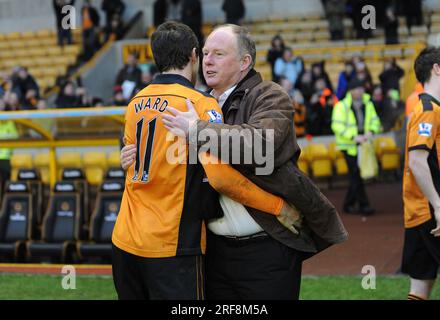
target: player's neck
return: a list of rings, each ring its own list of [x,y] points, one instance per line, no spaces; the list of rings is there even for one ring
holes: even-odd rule
[[[181,69],[171,69],[167,71],[165,71],[161,74],[170,74],[179,75],[185,78],[190,81],[191,81],[191,69],[186,67],[187,68]]]
[[[424,92],[430,95],[436,99],[436,100],[440,100],[440,86],[432,81],[430,81],[424,84]]]

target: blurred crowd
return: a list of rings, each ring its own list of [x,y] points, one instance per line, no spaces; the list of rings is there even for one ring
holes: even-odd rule
[[[302,58],[294,55],[293,50],[285,45],[281,36],[277,35],[273,39],[267,54],[267,61],[272,67],[272,80],[280,84],[289,94],[293,101],[296,110],[295,121],[298,136],[310,135],[315,136],[332,134],[331,125],[331,117],[333,108],[337,102],[345,97],[350,82],[357,80],[362,82],[365,92],[369,94],[383,125],[384,132],[394,127],[399,118],[404,112],[404,104],[400,97],[400,80],[404,75],[404,70],[392,59],[384,61],[383,70],[379,76],[380,83],[374,83],[367,64],[361,56],[356,56],[345,62],[339,74],[337,84],[333,84],[325,68],[325,61],[315,62],[308,69]]]

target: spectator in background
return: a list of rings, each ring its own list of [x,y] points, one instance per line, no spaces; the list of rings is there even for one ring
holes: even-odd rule
[[[345,97],[345,95],[347,91],[347,87],[349,82],[356,77],[356,73],[352,61],[346,61],[344,65],[344,71],[341,72],[338,79],[337,91],[336,95],[339,100]]]
[[[292,101],[292,105],[295,111],[293,116],[295,132],[297,137],[301,137],[305,136],[306,110],[304,103],[304,99],[300,91],[294,88],[289,80],[283,77],[279,81],[281,86],[288,94]]]
[[[326,17],[329,23],[329,29],[331,37],[331,40],[339,40],[344,39],[344,28],[343,21],[345,14],[345,0],[327,0],[324,7],[325,11]]]
[[[94,55],[97,50],[99,46],[99,27],[100,19],[99,15],[97,11],[91,4],[91,0],[85,0],[81,11],[82,25],[83,52],[85,61],[87,61]]]
[[[403,77],[404,73],[403,69],[398,66],[394,58],[384,62],[384,70],[379,76],[382,87],[383,92],[386,96],[389,90],[394,89],[400,92],[400,85],[399,80]]]
[[[37,93],[34,89],[30,89],[26,92],[24,101],[21,108],[23,110],[33,110],[37,109],[37,105],[39,100],[37,94]]]
[[[300,76],[298,81],[297,82],[296,87],[302,94],[303,95],[306,106],[307,106],[310,99],[314,92],[314,90],[312,78],[312,74],[311,70],[304,70],[302,74]]]
[[[395,10],[393,6],[388,6],[385,12],[384,22],[385,38],[385,44],[397,44],[399,43],[398,36],[398,20],[396,15],[395,14]]]
[[[68,44],[72,44],[72,34],[70,28],[63,28],[62,24],[63,20],[69,13],[67,9],[63,14],[62,8],[67,5],[74,6],[76,0],[53,0],[53,8],[55,13],[57,33],[58,45],[62,46],[66,43]],[[70,21],[71,24],[74,21]]]
[[[202,9],[200,0],[182,0],[181,22],[189,26],[195,34],[199,42],[199,45],[203,45],[204,41],[203,42],[202,25]]]
[[[334,91],[333,88],[330,78],[328,74],[325,70],[325,62],[323,59],[323,61],[315,63],[313,63],[311,68],[312,74],[312,84],[314,88],[317,80],[323,78],[325,81],[325,87],[329,89],[332,93]]]
[[[17,93],[13,91],[9,91],[7,92],[6,92],[4,97],[5,105],[5,111],[19,111],[21,108],[20,101],[19,97]]]
[[[401,102],[400,96],[397,90],[393,89],[387,92],[383,99],[382,108],[378,108],[375,103],[377,113],[381,121],[384,133],[393,129],[399,119],[404,113],[404,104],[402,100]]]
[[[224,0],[222,7],[222,9],[225,13],[226,17],[226,22],[227,24],[231,24],[242,25],[244,21],[245,11],[245,6],[243,0]]]
[[[124,26],[121,17],[118,15],[114,15],[111,22],[110,27],[106,27],[105,32],[105,42],[110,41],[116,41],[122,39],[122,38],[124,34]]]
[[[23,104],[25,103],[29,90],[33,90],[36,98],[39,98],[39,88],[37,83],[33,76],[29,74],[27,68],[20,67],[13,73],[12,80],[12,91],[15,91],[19,95],[20,103]]]
[[[365,15],[363,12],[362,14],[362,8],[365,6],[370,5],[370,1],[368,0],[351,0],[351,14],[353,22],[353,25],[356,31],[356,38],[366,40],[370,38],[372,34],[371,29],[367,28],[363,28],[362,23],[363,17],[364,19]]]
[[[105,27],[108,30],[110,30],[112,25],[113,20],[115,16],[115,15],[121,18],[122,21],[123,14],[125,10],[125,5],[123,1],[121,0],[103,0],[101,6],[101,8],[105,13],[106,18]]]
[[[124,99],[128,100],[133,94],[135,88],[137,84],[141,82],[142,73],[141,69],[137,66],[137,57],[132,54],[128,55],[128,56],[126,65],[120,70],[117,76],[115,84],[121,86],[123,91]]]
[[[165,20],[167,16],[167,0],[156,0],[153,5],[153,23],[155,28],[156,28],[165,21]]]
[[[283,41],[282,37],[278,34],[272,39],[271,43],[271,47],[268,51],[266,61],[270,64],[271,68],[272,76],[272,81],[279,83],[279,80],[274,71],[275,67],[275,63],[278,58],[282,58],[285,47],[284,41]]]
[[[413,0],[409,1],[402,1],[403,10],[406,18],[406,22],[409,34],[409,35],[413,34],[411,30],[413,25],[417,25],[418,26],[422,25],[423,21],[422,8],[422,0]]]
[[[337,148],[342,151],[346,160],[349,172],[350,183],[345,198],[343,208],[345,212],[350,214],[359,212],[364,215],[371,215],[376,211],[371,207],[365,190],[363,181],[360,175],[360,170],[358,164],[358,145],[367,141],[372,138],[373,133],[380,133],[381,124],[369,95],[365,93],[363,82],[358,79],[353,79],[348,86],[348,92],[343,100],[339,101],[333,109],[332,116],[332,129],[335,135]],[[359,204],[359,208],[354,207]]]
[[[123,96],[122,87],[120,86],[115,86],[113,92],[113,100],[112,105],[117,106],[127,106],[127,102],[124,98]]]
[[[356,75],[356,79],[360,80],[364,85],[365,90],[368,94],[372,94],[373,88],[374,88],[371,74],[366,64],[363,59],[363,58],[358,57],[354,57],[353,59],[355,68]]]
[[[4,190],[4,186],[6,181],[10,180],[11,168],[10,159],[12,155],[12,149],[4,148],[0,148],[0,186],[1,190]],[[10,120],[0,120],[0,139],[14,139],[18,138],[18,131],[16,127],[14,122]],[[0,98],[0,112],[4,111],[8,111],[6,103]],[[18,103],[18,98],[16,100]]]
[[[36,107],[37,110],[44,110],[48,109],[47,101],[44,99],[40,99],[37,104]]]
[[[167,11],[166,20],[169,21],[169,20],[176,21],[180,21],[181,17],[181,0],[167,0]]]
[[[67,81],[61,89],[61,90],[58,96],[55,101],[56,108],[74,108],[78,107],[79,103],[79,98],[76,96],[74,83],[70,81]]]
[[[310,101],[310,106],[308,111],[307,128],[307,133],[315,136],[324,135],[328,135],[332,134],[331,125],[331,120],[333,108],[339,100],[337,98],[327,86],[326,88],[326,82],[324,78],[318,78],[315,83],[315,91]]]
[[[303,61],[298,57],[294,57],[291,48],[286,47],[283,52],[283,56],[277,59],[275,63],[275,68],[274,72],[276,77],[283,77],[290,81],[293,87],[294,87],[299,76],[302,72],[304,67]]]

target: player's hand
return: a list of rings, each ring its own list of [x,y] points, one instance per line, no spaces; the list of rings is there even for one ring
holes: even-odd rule
[[[199,117],[193,105],[189,99],[187,99],[186,102],[188,108],[188,112],[183,112],[176,109],[172,107],[168,106],[167,110],[173,115],[165,114],[162,117],[162,121],[164,125],[169,131],[178,136],[184,137],[184,138],[188,137],[189,132],[189,128],[192,127],[199,118]]]
[[[302,219],[301,215],[297,209],[292,205],[291,205],[286,202],[284,202],[284,204],[279,215],[278,214],[277,218],[279,222],[293,233],[295,234],[299,234],[298,228],[300,228],[302,223]]]
[[[440,208],[437,208],[434,213],[436,221],[436,228],[432,230],[431,231],[430,233],[436,237],[440,236]]]
[[[131,144],[123,147],[121,151],[120,156],[121,167],[122,167],[124,171],[128,169],[132,164],[134,162],[136,151],[136,145],[132,144]]]

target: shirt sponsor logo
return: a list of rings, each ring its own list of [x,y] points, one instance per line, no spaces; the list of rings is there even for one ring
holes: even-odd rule
[[[209,122],[212,123],[222,123],[222,114],[219,113],[214,110],[211,110],[207,112],[207,113],[210,118]]]
[[[429,137],[431,136],[432,124],[430,123],[420,123],[418,133],[420,136]]]

